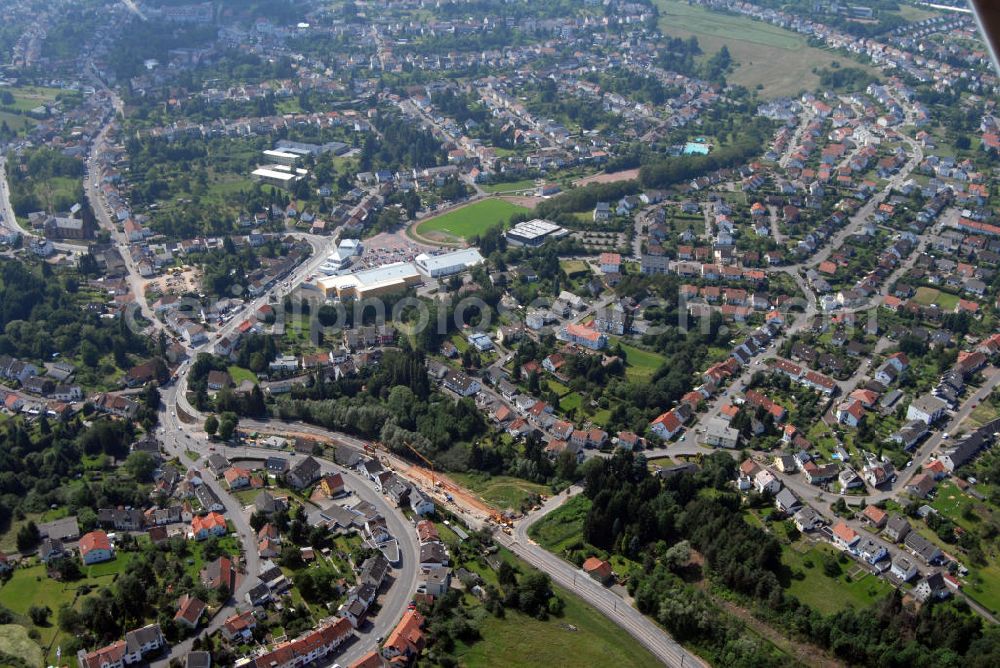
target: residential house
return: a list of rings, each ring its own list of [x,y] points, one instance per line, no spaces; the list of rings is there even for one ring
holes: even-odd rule
[[[907,582],[917,576],[919,572],[915,564],[905,557],[900,556],[892,560],[890,572],[892,576],[903,582]]]
[[[906,518],[900,515],[893,514],[887,519],[883,532],[883,536],[887,539],[895,543],[903,541],[911,530],[910,524]]]
[[[595,580],[606,585],[611,583],[613,579],[613,570],[610,563],[595,557],[590,557],[582,564],[582,570]]]
[[[210,512],[203,516],[198,516],[194,517],[191,523],[191,535],[194,540],[203,540],[213,536],[225,536],[228,532],[228,526],[225,517],[216,512]]]
[[[832,529],[834,543],[844,549],[850,550],[854,548],[860,540],[860,536],[843,521],[839,521]]]
[[[116,556],[107,533],[101,530],[95,530],[84,535],[80,538],[78,546],[81,558],[85,565],[89,565],[112,560]]]
[[[299,490],[307,488],[320,478],[321,472],[321,464],[311,456],[304,459],[291,468],[286,476],[287,483],[294,489]]]
[[[947,403],[941,399],[931,394],[925,394],[913,400],[907,409],[906,420],[919,420],[929,425],[940,419],[945,413],[948,407]]]
[[[188,628],[193,629],[197,627],[206,609],[206,603],[195,597],[184,593],[178,601],[178,608],[174,618],[175,622]]]

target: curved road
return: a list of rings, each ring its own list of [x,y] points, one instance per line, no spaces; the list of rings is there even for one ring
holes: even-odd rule
[[[355,633],[361,641],[352,643],[333,657],[340,663],[349,664],[378,646],[378,638],[386,636],[399,620],[416,589],[419,558],[419,546],[413,526],[374,489],[371,483],[354,472],[320,457],[314,457],[320,462],[323,473],[341,473],[357,497],[376,506],[386,519],[388,528],[400,546],[400,564],[393,572],[393,579],[388,590],[381,598],[382,611]],[[183,459],[185,450],[192,450],[204,456],[208,454],[209,443],[201,428],[201,414],[194,410],[182,395],[190,363],[182,365],[177,382],[164,390],[161,396],[164,408],[166,430],[161,435],[169,452]],[[259,565],[255,534],[249,526],[248,515],[237,501],[209,475],[206,480],[224,503],[229,518],[233,521],[247,557],[247,576],[235,596],[236,601],[217,613],[206,629],[212,633],[233,611],[234,604],[242,603],[245,594],[255,583]],[[230,458],[263,458],[279,452],[264,448],[213,444],[214,449]],[[170,655],[180,656],[190,649],[190,640],[175,647]],[[178,406],[197,420],[192,423],[182,422],[177,416]],[[289,455],[291,465],[305,456],[280,452]],[[170,654],[161,661],[169,662]]]

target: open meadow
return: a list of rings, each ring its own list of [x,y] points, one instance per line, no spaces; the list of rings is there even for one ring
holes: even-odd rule
[[[716,12],[678,0],[655,0],[660,13],[659,26],[665,35],[686,38],[692,35],[697,37],[705,58],[710,57],[726,44],[736,66],[727,81],[754,89],[760,84],[764,97],[776,97],[795,94],[801,90],[812,89],[818,85],[819,79],[812,68],[829,68],[834,61],[844,62],[844,57],[834,53],[808,46],[805,38],[788,30],[741,16]],[[850,62],[851,67],[865,68],[859,64]]]

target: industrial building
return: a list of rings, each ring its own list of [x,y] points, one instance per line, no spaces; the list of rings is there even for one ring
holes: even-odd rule
[[[412,263],[399,262],[347,275],[326,277],[318,280],[317,284],[323,291],[327,298],[352,299],[362,299],[399,291],[422,283],[423,278]]]
[[[535,219],[525,222],[519,223],[505,233],[509,243],[516,245],[536,247],[542,245],[547,239],[560,238],[568,234],[567,230],[552,222],[540,219]]]
[[[328,142],[322,145],[288,140],[279,140],[275,146],[276,150],[292,153],[302,157],[306,155],[319,155],[325,153],[331,152],[336,155],[340,155],[347,152],[350,148],[348,144],[336,141]]]
[[[420,254],[415,259],[416,268],[428,276],[434,278],[456,274],[483,263],[484,259],[476,248],[469,248],[437,255]]]
[[[294,165],[302,156],[293,152],[275,149],[262,151],[265,159],[272,163],[288,166]]]
[[[300,169],[294,169],[288,166],[279,164],[259,167],[252,172],[252,176],[259,182],[283,188],[290,188],[294,183],[308,175],[308,170]]]

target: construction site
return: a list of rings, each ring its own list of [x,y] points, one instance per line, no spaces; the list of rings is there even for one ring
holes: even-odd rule
[[[379,460],[385,468],[394,472],[421,490],[450,511],[462,517],[470,527],[480,529],[494,526],[510,536],[514,522],[520,515],[516,513],[501,511],[488,504],[477,495],[436,470],[434,463],[410,445],[406,444],[414,456],[426,465],[422,466],[405,459],[390,451],[381,443],[346,437],[339,438],[310,431],[296,431],[292,429],[268,425],[261,427],[256,431],[293,438],[297,438],[333,447],[344,446],[363,452],[367,456]]]

